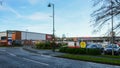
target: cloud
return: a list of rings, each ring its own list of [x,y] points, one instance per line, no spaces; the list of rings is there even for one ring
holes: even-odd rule
[[[0,6],[0,10],[4,11],[8,11],[13,13],[14,14],[18,17],[22,17],[22,16],[19,12],[8,5],[9,4],[4,3],[4,6]]]
[[[35,12],[31,14],[27,15],[22,15],[16,10],[11,7],[6,5],[5,7],[1,7],[0,6],[1,10],[9,11],[16,15],[16,18],[27,19],[34,21],[47,20],[49,17],[50,19],[49,14],[45,13]],[[26,8],[24,6],[21,8]]]
[[[47,20],[49,18],[48,14],[44,13],[36,12],[32,14],[27,16],[24,16],[24,18],[29,19],[35,21],[43,20]]]
[[[35,5],[36,4],[45,2],[47,0],[28,0],[28,1],[31,5]]]
[[[25,20],[29,20],[27,19],[34,21],[40,21],[43,20],[41,21],[45,20],[44,21],[49,19],[49,17],[50,19],[49,14],[46,13],[34,12],[31,14],[26,15],[22,15],[16,10],[11,7],[6,5],[5,7],[0,7],[2,9],[0,10],[9,11],[17,16],[16,17],[16,18],[20,18]],[[24,6],[21,8],[26,8]]]
[[[23,16],[14,9],[10,7],[7,8],[18,17],[22,17]]]
[[[28,31],[34,32],[38,32],[42,33],[40,32],[45,33],[52,33],[52,27],[50,25],[52,24],[49,23],[47,24],[38,24],[30,25],[32,24],[27,25],[24,29],[23,27],[23,30],[28,29]]]

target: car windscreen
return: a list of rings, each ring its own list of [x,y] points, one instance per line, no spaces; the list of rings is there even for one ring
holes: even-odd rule
[[[105,48],[113,48],[111,47],[116,48],[117,48],[117,45],[109,45]]]
[[[97,46],[93,44],[91,44],[86,47],[88,48],[97,48]]]

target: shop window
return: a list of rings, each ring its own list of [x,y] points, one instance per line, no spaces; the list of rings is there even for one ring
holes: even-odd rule
[[[6,40],[7,38],[8,37],[5,36],[1,37],[1,40]]]

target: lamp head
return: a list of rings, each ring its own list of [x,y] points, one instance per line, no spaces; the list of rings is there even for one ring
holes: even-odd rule
[[[49,2],[48,7],[51,7],[51,4]]]

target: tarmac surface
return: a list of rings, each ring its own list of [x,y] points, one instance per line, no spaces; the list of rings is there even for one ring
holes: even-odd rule
[[[120,68],[120,66],[112,65],[103,64],[90,62],[80,61],[68,59],[55,57],[53,56],[60,55],[61,55],[65,53],[53,52],[50,50],[40,50],[32,49],[32,47],[30,51],[30,48],[14,47],[1,47],[0,50],[0,68]]]

